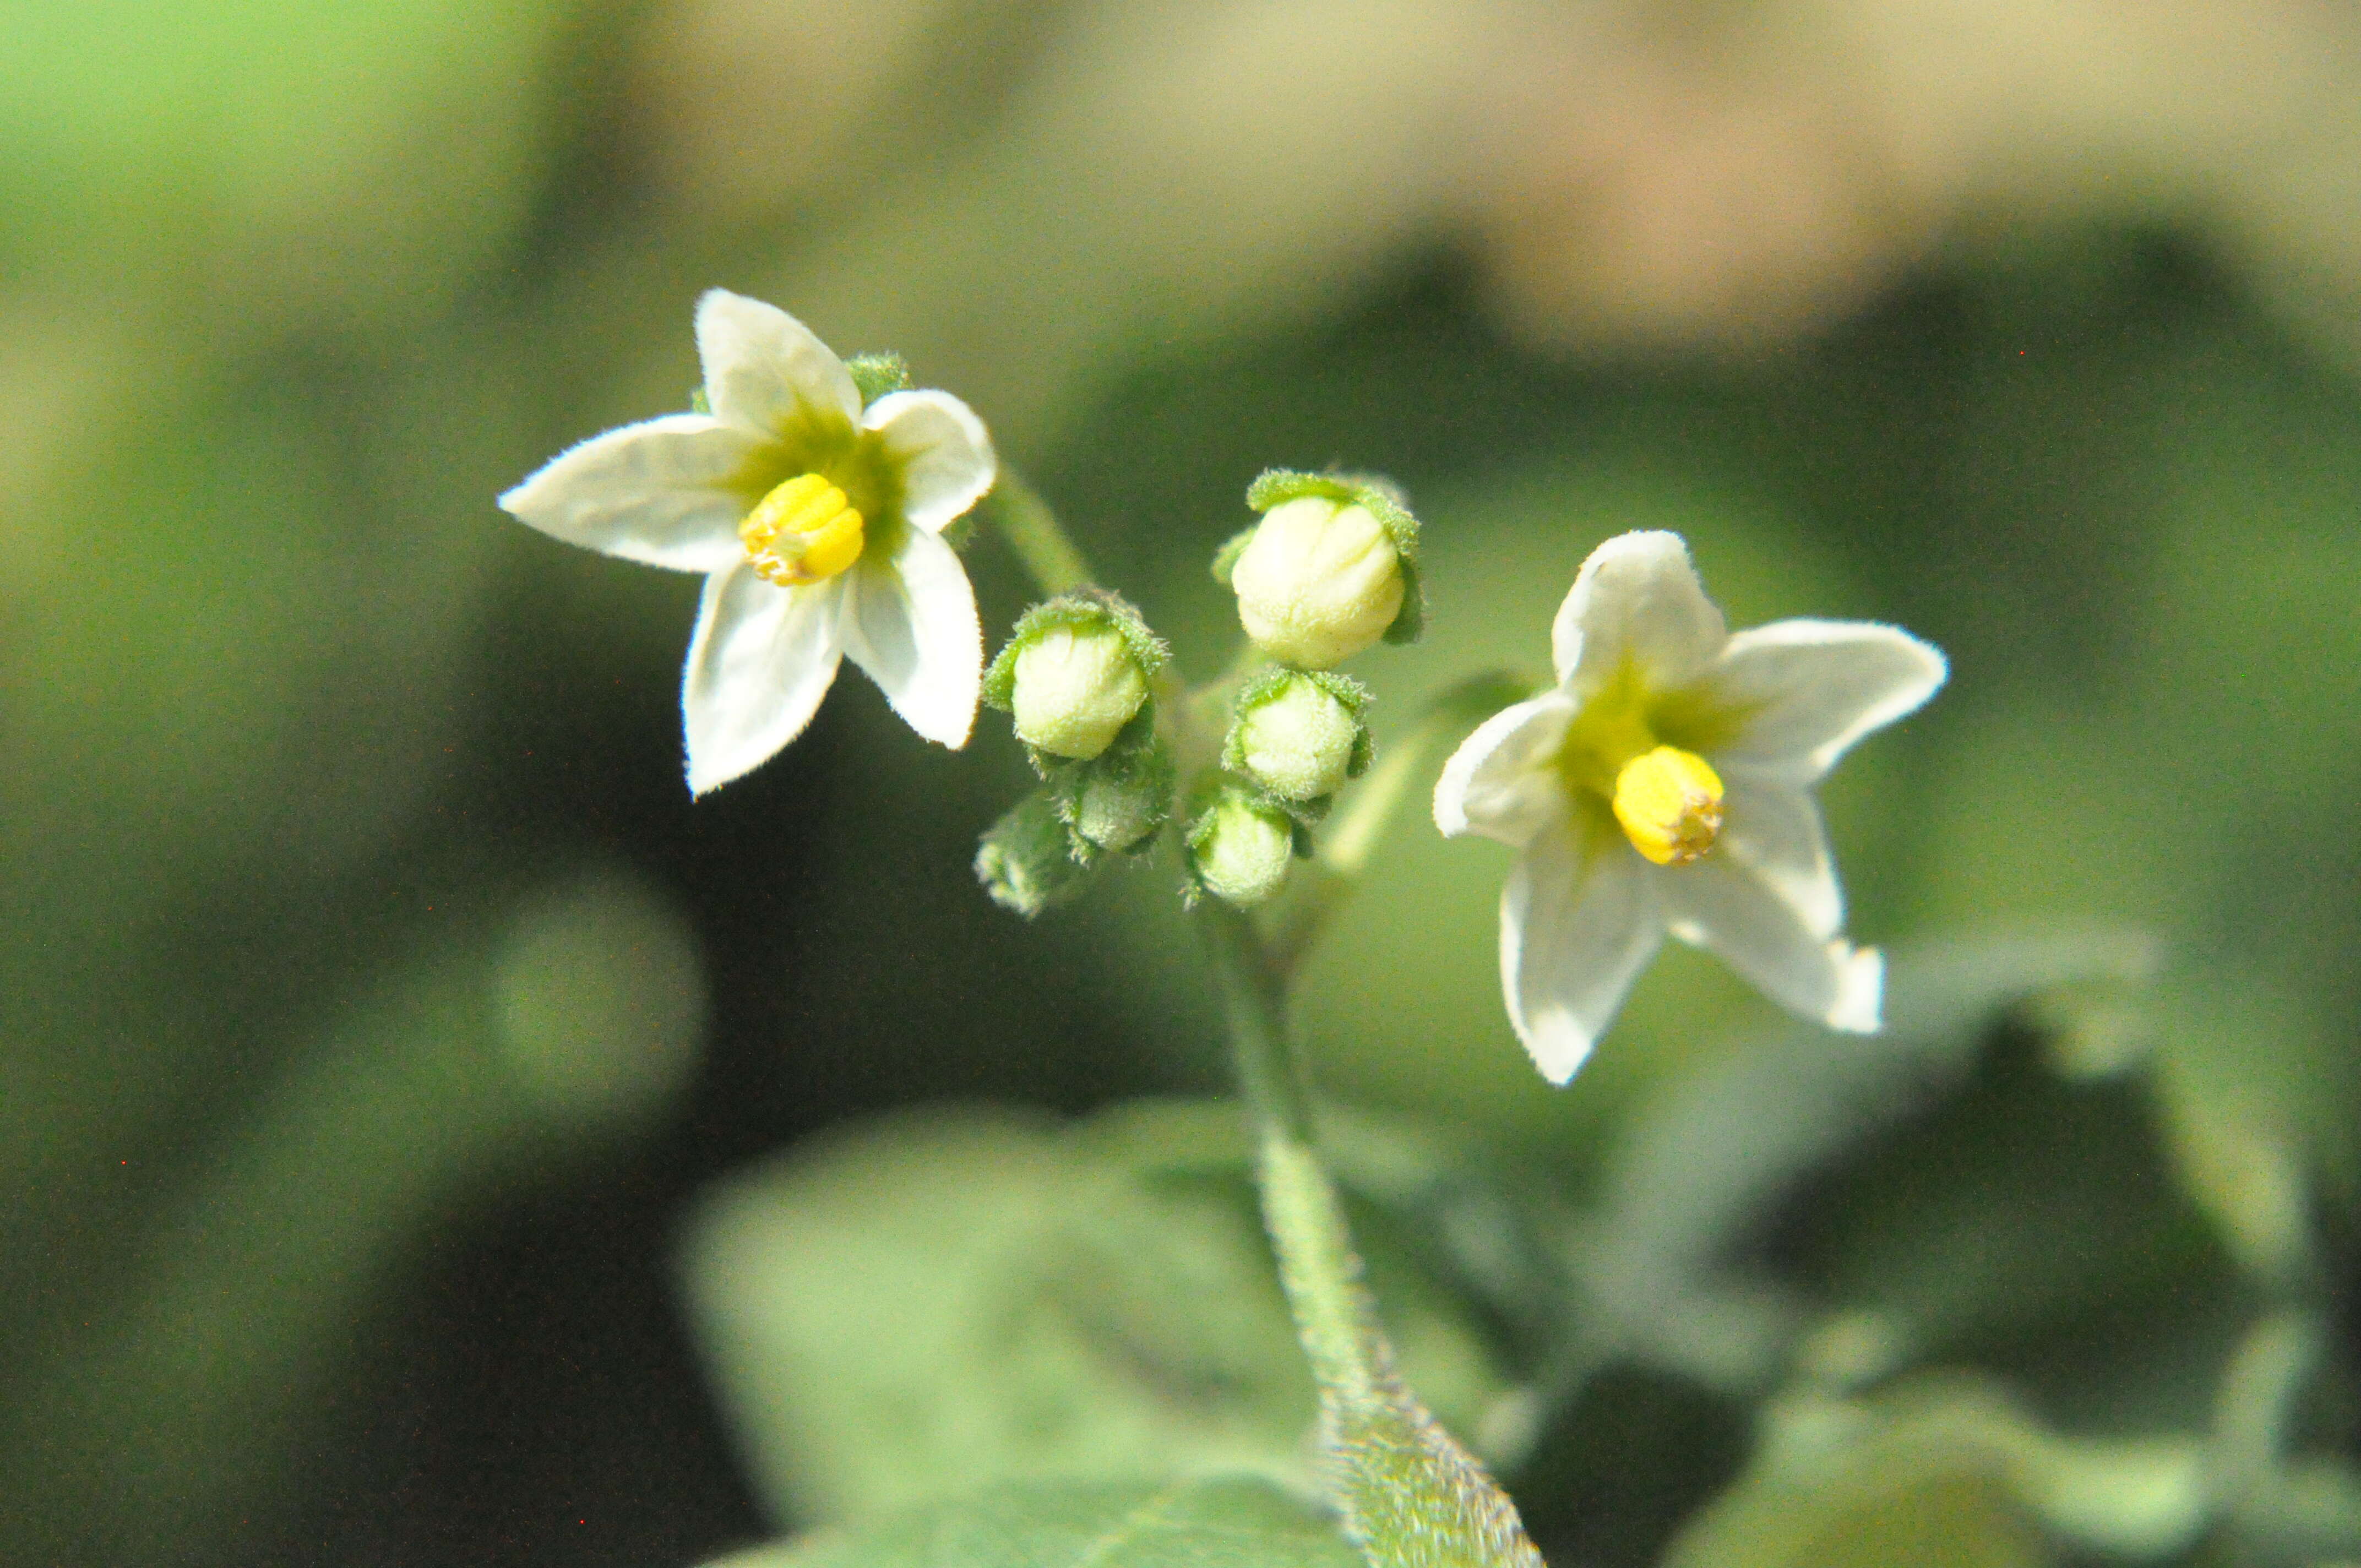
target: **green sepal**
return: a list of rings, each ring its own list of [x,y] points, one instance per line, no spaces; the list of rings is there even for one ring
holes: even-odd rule
[[[1213,577],[1224,587],[1231,586],[1235,564],[1255,537],[1257,528],[1250,526],[1225,541],[1215,552],[1211,567]]]
[[[709,416],[712,411],[709,400],[702,384],[690,390],[688,401],[691,411],[698,414]]]
[[[1090,881],[1090,862],[1076,857],[1074,838],[1058,810],[1049,790],[1036,790],[1000,818],[983,834],[974,862],[976,875],[994,902],[1028,919],[1080,895]]]
[[[950,521],[937,534],[956,552],[963,554],[972,543],[979,529],[975,512],[972,510]]]
[[[1016,654],[1035,637],[1050,630],[1112,629],[1122,636],[1149,683],[1170,660],[1170,647],[1149,629],[1137,609],[1114,592],[1088,587],[1032,606],[1018,619],[1007,641],[983,674],[982,700],[1000,711],[1012,711]],[[1153,707],[1153,696],[1142,712]]]
[[[1427,611],[1421,572],[1413,555],[1402,553],[1400,556],[1400,568],[1404,588],[1402,606],[1382,636],[1382,641],[1395,645],[1405,645],[1416,642],[1423,636]]]
[[[1335,798],[1334,795],[1324,795],[1300,801],[1290,800],[1248,781],[1248,787],[1259,802],[1287,816],[1294,826],[1296,841],[1293,852],[1297,858],[1309,858],[1313,851],[1310,831],[1320,825],[1331,812]]]
[[[912,382],[906,363],[898,354],[888,352],[857,354],[845,361],[845,366],[860,393],[864,408],[889,393],[907,389]]]
[[[1361,505],[1376,518],[1397,551],[1404,589],[1402,605],[1382,639],[1396,645],[1414,642],[1422,636],[1426,617],[1422,577],[1418,568],[1419,525],[1400,486],[1381,476],[1346,473],[1314,473],[1276,468],[1267,470],[1249,486],[1246,503],[1257,513],[1303,497],[1320,497],[1345,505]],[[1229,581],[1217,555],[1215,576]]]

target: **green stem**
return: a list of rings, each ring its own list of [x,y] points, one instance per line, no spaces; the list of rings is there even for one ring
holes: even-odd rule
[[[1044,597],[1052,597],[1088,586],[1093,579],[1089,565],[1046,501],[1004,460],[988,503],[1004,540]]]
[[[1321,1395],[1321,1434],[1327,1485],[1349,1535],[1374,1568],[1543,1568],[1509,1498],[1468,1453],[1438,1425],[1396,1373],[1393,1354],[1366,1286],[1340,1196],[1314,1146],[1310,1099],[1287,1040],[1283,976],[1246,916],[1210,899],[1196,913],[1220,983],[1251,1129],[1262,1208],[1299,1335]]]
[[[1246,916],[1209,899],[1197,914],[1214,959],[1248,1118],[1266,1219],[1278,1254],[1283,1284],[1319,1385],[1365,1400],[1389,1369],[1384,1341],[1365,1288],[1340,1199],[1315,1152],[1309,1095],[1286,1039],[1281,986]]]

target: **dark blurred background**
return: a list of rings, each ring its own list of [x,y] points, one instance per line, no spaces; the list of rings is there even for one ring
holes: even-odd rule
[[[800,1520],[749,1467],[681,1294],[700,1192],[805,1136],[891,1107],[981,1098],[1076,1113],[1138,1094],[1220,1091],[1219,1030],[1162,865],[1115,878],[1086,908],[1025,927],[987,905],[967,870],[975,836],[1025,785],[1021,756],[990,722],[960,755],[918,744],[857,678],[778,761],[694,807],[682,783],[676,685],[697,585],[561,547],[504,518],[492,498],[566,443],[687,401],[694,298],[718,283],[785,305],[841,351],[889,348],[973,405],[1095,560],[1202,675],[1227,657],[1231,609],[1204,569],[1260,467],[1344,461],[1400,477],[1426,520],[1434,635],[1361,662],[1388,717],[1477,668],[1543,663],[1548,616],[1589,548],[1627,527],[1679,528],[1735,626],[1799,613],[1897,620],[1950,652],[1951,688],[1827,790],[1857,939],[1905,948],[2030,930],[2129,932],[2160,955],[2136,1030],[2157,1091],[2115,1106],[2025,1067],[2021,1017],[1911,1137],[1854,1144],[1765,1234],[1778,1266],[1840,1302],[1896,1270],[1981,1327],[1947,1344],[2092,1429],[2175,1420],[2163,1367],[2220,1362],[2242,1278],[2295,1279],[2333,1339],[2353,1280],[2361,905],[2361,22],[2301,0],[1784,0],[1762,5],[908,0],[0,1],[0,1550],[27,1563],[690,1563]],[[1709,960],[1668,954],[1574,1088],[1547,1090],[1500,1018],[1491,944],[1501,856],[1437,840],[1413,808],[1312,974],[1301,1017],[1321,1080],[1340,1099],[1432,1123],[1579,1205],[1610,1190],[1608,1150],[1772,1014]],[[1748,1452],[1730,1395],[1629,1369],[1607,1374],[1517,1483],[1530,1518],[1576,1561],[1649,1562]],[[1968,1229],[2064,1215],[2030,1244],[2115,1280],[2060,1320],[1979,1261],[1926,1248],[1908,1210],[1999,1174],[2015,1180]],[[989,535],[968,556],[991,637],[1027,594]],[[2308,1431],[2349,1448],[2349,1387],[2329,1372]],[[2149,1228],[2085,1201],[2152,1182]],[[2067,1561],[2007,1538],[1976,1563]]]

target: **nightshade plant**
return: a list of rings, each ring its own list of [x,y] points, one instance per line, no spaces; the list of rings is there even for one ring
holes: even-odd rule
[[[1520,851],[1500,903],[1501,974],[1509,1019],[1546,1078],[1570,1080],[1666,934],[1708,948],[1787,1010],[1834,1030],[1870,1034],[1881,1026],[1883,959],[1842,938],[1842,904],[1812,787],[1851,743],[1927,702],[1947,675],[1941,653],[1899,630],[1868,623],[1792,620],[1730,635],[1675,535],[1642,531],[1607,540],[1583,564],[1553,628],[1554,681],[1484,674],[1445,690],[1375,756],[1366,718],[1371,689],[1335,666],[1424,628],[1419,524],[1400,489],[1376,476],[1270,470],[1246,494],[1258,520],[1214,553],[1213,574],[1235,591],[1245,641],[1221,674],[1192,685],[1136,606],[1098,582],[1044,501],[997,461],[977,418],[947,393],[911,391],[890,356],[842,362],[785,313],[717,290],[697,313],[706,406],[601,435],[562,455],[501,499],[542,532],[637,562],[709,574],[683,686],[690,788],[698,795],[747,773],[795,739],[849,655],[922,737],[959,748],[981,703],[1007,713],[1039,783],[983,834],[974,870],[992,900],[1028,919],[1078,896],[1113,864],[1166,854],[1224,1001],[1261,1217],[1317,1398],[1317,1512],[1251,1478],[999,1494],[777,1560],[844,1568],[957,1568],[971,1563],[1350,1563],[1349,1545],[1378,1568],[1540,1563],[1509,1496],[1409,1387],[1378,1312],[1286,1023],[1298,963],[1355,885],[1378,837],[1441,745],[1470,729],[1433,786],[1433,817],[1444,835],[1488,835]],[[973,597],[945,528],[979,503],[1042,592],[986,669]],[[2159,1539],[2153,1519],[2054,1486],[2054,1529],[2103,1546]],[[1985,1402],[1968,1424],[2001,1451],[2047,1453],[2048,1435]],[[1896,1045],[1893,1072],[1920,1073],[1935,1050],[1914,1034]],[[1992,1010],[1990,981],[1954,1011]],[[2197,1499],[2181,1537],[2209,1518]]]
[[[752,769],[800,733],[848,652],[924,737],[963,746],[980,695],[1009,712],[1045,784],[986,835],[976,870],[994,899],[1028,917],[1077,894],[1107,850],[1141,853],[1164,821],[1180,821],[1185,886],[1224,996],[1268,1228],[1319,1393],[1323,1486],[1346,1534],[1375,1564],[1539,1564],[1511,1501],[1402,1382],[1367,1290],[1285,1032],[1288,961],[1247,913],[1279,894],[1344,784],[1369,766],[1365,689],[1332,668],[1382,641],[1414,641],[1423,625],[1416,521],[1394,487],[1374,477],[1270,471],[1248,491],[1260,521],[1217,553],[1214,572],[1235,590],[1247,647],[1224,675],[1192,690],[1171,676],[1166,648],[1130,605],[1090,583],[1079,552],[1036,497],[1001,511],[1049,600],[1027,612],[987,675],[967,578],[939,532],[991,488],[995,463],[982,424],[956,398],[862,378],[783,311],[715,290],[697,313],[706,410],[629,425],[571,448],[500,499],[505,509],[544,532],[631,560],[708,574],[684,683],[690,789],[701,794]],[[1622,892],[1595,953],[1552,922],[1546,941],[1519,942],[1529,907],[1575,910],[1606,877],[1597,812],[1539,798],[1593,786],[1592,752],[1619,748],[1602,789],[1641,854],[1671,867],[1708,860],[1720,821],[1721,784],[1693,753],[1654,745],[1656,730],[1763,750],[1763,782],[1734,795],[1730,850],[1801,885],[1812,927],[1834,927],[1833,883],[1809,806],[1790,796],[1857,733],[1916,706],[1942,678],[1939,654],[1884,628],[1879,647],[1907,646],[1903,675],[1865,683],[1842,662],[1843,639],[1824,664],[1732,656],[1675,539],[1635,534],[1600,548],[1576,583],[1556,632],[1562,690],[1510,708],[1474,736],[1446,773],[1436,807],[1447,833],[1477,825],[1528,847],[1503,915],[1510,1014],[1550,1077],[1567,1080],[1655,938],[1656,916]],[[1365,843],[1401,791],[1397,773],[1339,835]],[[1854,1027],[1875,1026],[1874,973],[1828,1007]],[[1573,1025],[1525,997],[1563,992],[1589,1001]],[[1677,759],[1662,788],[1629,782],[1663,754]],[[1751,815],[1757,797],[1782,812],[1778,842]],[[1289,945],[1299,953],[1321,911],[1297,911]],[[1842,687],[1844,703],[1814,703],[1815,679]],[[1784,975],[1738,960],[1789,1000]],[[1859,975],[1861,959],[1834,946],[1829,962]]]

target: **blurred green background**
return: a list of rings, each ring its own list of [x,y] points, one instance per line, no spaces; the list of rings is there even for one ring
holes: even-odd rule
[[[1756,1248],[1828,1333],[1894,1310],[1927,1363],[1980,1368],[2073,1433],[2187,1429],[2255,1321],[2331,1343],[2352,1328],[2361,973],[2361,24],[2294,2],[1799,0],[1745,5],[1178,0],[0,1],[0,1550],[21,1563],[686,1563],[827,1514],[766,1449],[759,1398],[681,1283],[710,1278],[699,1194],[768,1154],[886,1108],[980,1098],[1064,1113],[1223,1084],[1218,1024],[1161,866],[1028,927],[991,908],[968,874],[974,837],[1024,786],[1016,748],[990,724],[961,755],[917,745],[858,678],[781,759],[693,809],[680,779],[676,685],[697,583],[569,551],[504,519],[491,498],[572,440],[686,403],[693,300],[717,283],[782,303],[842,352],[889,347],[962,398],[1200,675],[1226,657],[1231,609],[1204,569],[1260,467],[1341,461],[1400,477],[1426,520],[1433,635],[1360,661],[1387,725],[1460,674],[1545,660],[1547,618],[1590,547],[1627,527],[1679,528],[1735,625],[1803,613],[1894,620],[1949,652],[1951,688],[1827,790],[1857,939],[1917,954],[1982,1053],[1900,1113],[1860,1117],[1744,1204]],[[1669,953],[1573,1089],[1546,1089],[1499,1016],[1492,907],[1505,856],[1437,839],[1411,810],[1311,976],[1301,1021],[1334,1096],[1430,1128],[1567,1212],[1613,1216],[1651,1129],[1781,1025],[1712,961]],[[1744,1475],[1763,1386],[1606,1348],[1543,1413],[1509,1475],[1545,1547],[1567,1562],[1655,1562],[1684,1522],[1787,1506]],[[1977,1563],[2171,1555],[2066,1529],[2018,1483],[1987,1493],[1895,1459]],[[2350,1368],[2307,1370],[2285,1443],[2350,1453]],[[2151,940],[2154,981],[2122,1010],[2051,1003]],[[969,555],[990,636],[1027,600],[1015,565],[988,536]],[[1502,1376],[1434,1353],[1475,1408]],[[1858,1561],[1938,1560],[1871,1530]],[[1942,980],[1996,949],[2013,979]]]

